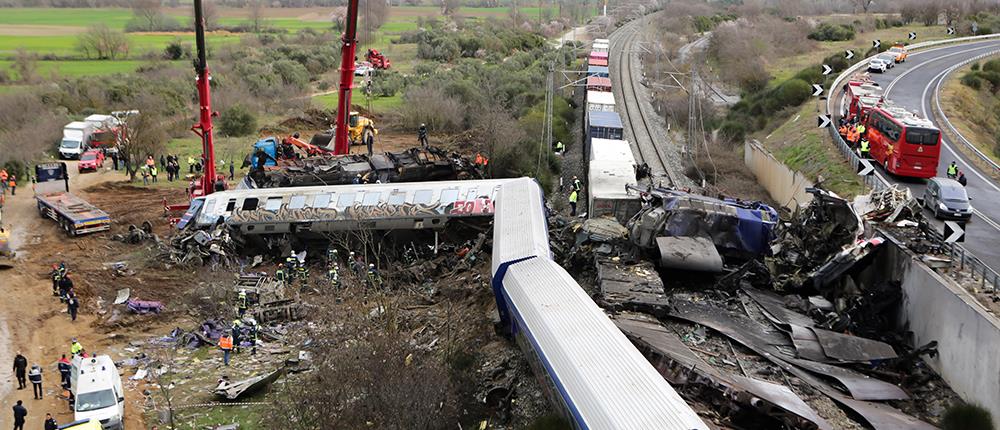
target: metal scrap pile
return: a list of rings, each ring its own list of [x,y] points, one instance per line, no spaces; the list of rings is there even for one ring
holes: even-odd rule
[[[169,245],[161,245],[161,259],[167,260],[175,264],[188,265],[203,265],[209,262],[214,264],[223,263],[230,265],[234,262],[233,259],[238,255],[237,251],[239,244],[234,240],[225,224],[219,224],[210,230],[196,230],[188,229],[179,231],[172,238]]]
[[[475,165],[466,158],[456,153],[450,153],[438,148],[413,148],[400,152],[387,152],[370,156],[362,154],[334,155],[326,155],[287,160],[283,160],[277,168],[255,169],[250,175],[257,186],[263,188],[302,186],[350,184],[361,180],[369,182],[413,182],[447,180],[475,179],[483,177]]]
[[[891,223],[903,220],[909,220],[914,221],[922,218],[919,203],[912,196],[908,188],[901,188],[895,185],[889,188],[871,191],[869,194],[857,197],[851,205],[859,216],[869,221]]]

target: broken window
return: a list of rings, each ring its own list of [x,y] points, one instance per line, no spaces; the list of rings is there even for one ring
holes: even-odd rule
[[[243,200],[242,210],[252,211],[257,209],[258,203],[258,199],[256,198],[247,198]]]
[[[306,196],[300,195],[296,195],[291,197],[288,205],[289,209],[300,209],[305,207]]]
[[[265,210],[270,211],[277,211],[281,208],[282,202],[282,197],[269,197],[266,201],[265,206]]]
[[[229,213],[233,211],[235,207],[236,203],[236,199],[230,199],[227,204],[225,212]]]

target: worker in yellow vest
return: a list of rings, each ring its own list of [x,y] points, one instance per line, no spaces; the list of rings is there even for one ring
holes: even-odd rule
[[[574,189],[570,194],[568,199],[571,209],[571,216],[576,216],[577,205],[578,197],[578,192]]]

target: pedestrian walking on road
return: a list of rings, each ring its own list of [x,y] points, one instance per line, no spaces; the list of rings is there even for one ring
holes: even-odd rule
[[[17,400],[16,404],[13,408],[14,426],[13,425],[14,430],[24,430],[25,418],[28,413],[27,409],[23,405],[21,400]]]
[[[68,389],[71,385],[71,372],[72,366],[70,361],[66,356],[66,354],[63,354],[57,364],[57,367],[60,374],[60,383],[62,387]]]
[[[71,321],[76,321],[79,306],[79,302],[77,298],[73,292],[69,292],[67,300],[67,310],[71,317]]]
[[[578,192],[574,189],[570,194],[568,199],[571,209],[571,216],[576,216],[577,205],[578,197]]]
[[[958,167],[955,161],[952,161],[950,165],[947,168],[947,169],[946,173],[948,178],[952,179],[956,179],[958,175]]]
[[[28,363],[25,357],[19,352],[16,353],[13,364],[13,370],[15,374],[16,378],[18,382],[18,390],[26,388],[26,371]]]
[[[56,420],[54,419],[50,413],[46,413],[46,418],[44,422],[44,430],[58,430],[58,424]]]
[[[9,178],[9,180],[8,185],[11,190],[11,194],[12,196],[16,195],[16,175],[11,174]]]
[[[960,171],[959,174],[957,181],[964,187],[967,185],[967,179],[963,171]]]
[[[227,366],[229,365],[230,358],[233,348],[233,339],[229,333],[224,333],[219,340],[219,346],[223,353],[223,357],[224,365]]]
[[[28,374],[28,377],[33,386],[33,394],[35,399],[43,399],[42,382],[42,370],[38,364],[34,364]]]

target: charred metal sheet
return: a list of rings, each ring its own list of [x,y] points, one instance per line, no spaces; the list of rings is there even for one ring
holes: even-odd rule
[[[808,371],[834,379],[845,387],[853,398],[857,400],[902,400],[910,398],[907,394],[897,386],[859,373],[851,370],[827,364],[806,360],[793,358],[789,356],[779,354],[778,358],[789,362]]]
[[[603,301],[612,307],[640,310],[656,313],[669,305],[669,300],[665,293],[662,280],[651,263],[644,261],[637,264],[625,265],[608,258],[601,258],[597,260],[598,274],[598,283]]]
[[[816,336],[810,328],[792,324],[791,327],[791,338],[799,357],[814,361],[826,361],[827,358]]]
[[[696,271],[721,272],[723,267],[722,258],[711,239],[703,237],[682,237],[662,236],[656,238],[656,244],[660,254],[660,263],[661,267]]]
[[[780,420],[791,428],[808,429],[831,429],[830,425],[789,388],[768,382],[722,372],[703,360],[687,347],[677,336],[655,321],[650,321],[640,316],[626,315],[612,318],[616,324],[653,362],[658,371],[673,384],[701,383],[722,391],[724,395],[740,403],[750,405],[762,413]],[[661,362],[662,357],[676,362],[674,366]],[[698,373],[693,377],[687,374]],[[649,357],[650,353],[658,357]]]
[[[783,298],[773,293],[753,288],[745,285],[742,289],[759,305],[766,311],[765,315],[769,317],[773,322],[777,321],[786,328],[790,325],[797,325],[803,327],[811,327],[815,324],[812,318],[789,309],[785,306]]]
[[[813,327],[812,330],[815,334],[826,356],[835,359],[845,361],[867,361],[896,358],[897,355],[890,345],[879,341],[843,334]]]
[[[677,302],[674,307],[676,311],[670,313],[672,317],[704,325],[725,335],[749,348],[771,362],[806,382],[832,399],[857,413],[876,430],[927,430],[936,428],[888,405],[852,399],[808,372],[791,364],[789,360],[811,363],[806,360],[799,360],[784,356],[779,357],[775,352],[776,348],[767,344],[766,337],[758,333],[745,332],[736,328],[743,326],[751,326],[753,322],[745,318],[737,319],[717,311],[713,312],[711,307],[689,302]]]

